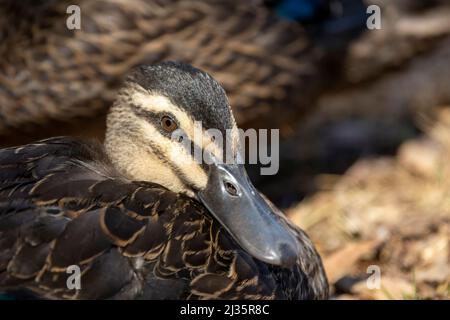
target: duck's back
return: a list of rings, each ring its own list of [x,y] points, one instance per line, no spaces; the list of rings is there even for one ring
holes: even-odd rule
[[[7,3],[0,7],[0,52],[2,56],[0,65],[0,98],[2,102],[0,109],[0,133],[13,141],[28,142],[29,136],[23,136],[23,127],[33,131],[33,137],[42,137],[69,132],[65,124],[87,116],[91,118],[104,115],[110,105],[125,74],[138,64],[172,60],[188,62],[213,74],[226,88],[239,123],[253,126],[268,123],[274,126],[280,125],[299,112],[305,111],[323,79],[329,80],[324,70],[319,71],[323,57],[320,50],[313,50],[305,31],[297,24],[282,20],[257,2],[212,0],[204,1],[184,0],[85,1],[76,1],[80,8],[81,30],[69,30],[65,25],[70,16],[66,11],[71,1],[48,1],[40,5],[11,0],[2,0]],[[97,125],[89,135],[101,136],[102,132]],[[86,134],[77,130],[79,122],[70,130],[77,134]],[[47,123],[52,123],[52,129],[43,128]],[[266,111],[279,109],[284,111],[276,113]],[[96,123],[103,123],[101,116]]]
[[[267,299],[272,298],[324,298],[327,293],[326,281],[319,257],[304,234],[298,233],[308,245],[304,248],[309,258],[291,270],[276,268],[255,260],[242,250],[199,203],[154,184],[128,181],[116,174],[106,158],[100,146],[67,138],[55,138],[24,146],[0,150],[0,291],[30,290],[39,297],[95,299],[114,298],[144,299],[217,298]],[[75,276],[78,267],[81,272],[81,290],[68,288],[68,283],[76,286]]]

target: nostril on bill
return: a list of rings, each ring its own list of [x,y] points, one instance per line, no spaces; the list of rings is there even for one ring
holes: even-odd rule
[[[225,189],[229,194],[233,196],[237,196],[238,195],[238,191],[236,186],[232,183],[227,181],[224,182]]]

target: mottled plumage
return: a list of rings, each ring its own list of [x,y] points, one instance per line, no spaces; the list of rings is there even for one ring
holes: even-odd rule
[[[316,95],[319,83],[327,79],[326,68],[322,68],[323,51],[313,46],[303,28],[297,23],[283,20],[266,8],[261,1],[197,0],[154,0],[46,1],[40,2],[3,0],[0,9],[0,104],[0,134],[5,145],[7,136],[11,141],[30,142],[29,137],[17,134],[32,131],[34,136],[46,137],[53,134],[68,134],[69,129],[62,123],[88,117],[97,123],[103,123],[105,113],[113,100],[125,74],[136,65],[167,60],[177,60],[190,63],[215,75],[227,91],[239,123],[246,126],[261,125],[270,121],[272,126],[277,126],[310,106],[310,99]],[[68,30],[66,24],[68,5],[79,5],[81,12],[81,30]],[[98,124],[89,135],[102,136],[104,129]],[[79,127],[79,121],[70,131],[80,134]],[[275,117],[271,110],[278,110]]]
[[[187,64],[166,62],[155,65],[145,65],[135,68],[126,79],[108,114],[106,137],[104,145],[67,138],[55,138],[19,147],[0,150],[0,290],[29,290],[41,297],[90,299],[121,298],[185,299],[210,298],[274,299],[325,298],[327,294],[327,282],[320,258],[307,236],[291,223],[254,188],[247,176],[238,151],[241,143],[225,91],[212,76]],[[224,138],[230,142],[231,162],[222,162],[220,139],[211,139],[207,129],[231,132]],[[67,287],[68,268],[74,265],[81,267],[81,290]],[[210,161],[194,161],[193,143]],[[195,125],[200,120],[206,128],[196,130]]]
[[[177,298],[202,299],[318,299],[327,297],[328,286],[320,258],[306,235],[299,229],[291,225],[302,246],[297,265],[289,269],[269,265],[253,258],[241,249],[217,221],[212,218],[205,208],[196,201],[151,183],[130,181],[114,171],[100,145],[67,138],[54,138],[25,146],[0,150],[0,290],[11,291],[22,289],[30,290],[40,297],[53,298],[102,299],[173,299]],[[66,286],[66,268],[74,263],[82,268],[81,290],[68,290]]]

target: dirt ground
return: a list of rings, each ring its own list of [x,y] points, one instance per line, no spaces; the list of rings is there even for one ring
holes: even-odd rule
[[[372,1],[383,6],[383,30],[363,34],[349,49],[341,88],[324,94],[318,101],[316,111],[296,128],[281,148],[282,162],[278,183],[271,184],[262,182],[262,189],[284,208],[290,218],[309,233],[322,255],[331,286],[333,299],[450,299],[450,63],[450,7],[446,4],[413,11],[410,0]],[[377,288],[371,287],[378,271],[380,276]]]
[[[382,156],[358,161],[342,175],[319,175],[316,180],[321,190],[288,210],[288,215],[312,237],[322,255],[335,299],[449,299],[450,295],[450,116],[450,107],[436,111],[437,120],[424,121],[426,135],[402,143],[395,156]],[[367,282],[373,271],[371,266],[379,267],[381,279],[379,288],[369,290]]]

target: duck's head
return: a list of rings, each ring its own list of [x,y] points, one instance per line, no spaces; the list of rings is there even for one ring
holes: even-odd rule
[[[170,62],[155,65],[138,67],[129,75],[108,116],[105,146],[108,154],[116,168],[130,179],[157,183],[177,193],[183,193],[202,202],[216,218],[245,250],[256,258],[268,263],[287,267],[296,262],[299,249],[298,241],[289,230],[273,207],[267,203],[251,183],[239,158],[240,141],[237,127],[225,93],[222,87],[207,73],[185,64]],[[217,138],[218,133],[222,134],[223,140]],[[207,129],[216,129],[215,134]],[[228,161],[223,161],[228,153]]]

